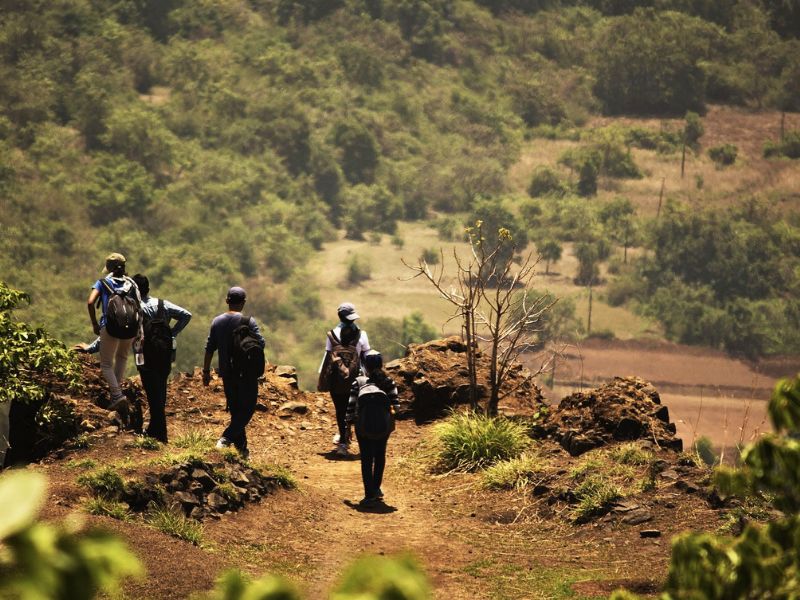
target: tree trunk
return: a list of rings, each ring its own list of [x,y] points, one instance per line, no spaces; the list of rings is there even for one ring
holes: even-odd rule
[[[545,275],[549,275],[549,272],[550,260],[546,260],[546,268]]]
[[[592,299],[593,301],[592,292],[592,286],[590,283],[589,288],[589,301],[588,308],[587,331],[587,335],[591,334],[592,311]]]
[[[681,178],[684,178],[685,168],[686,146],[685,138],[682,146],[681,167]]]
[[[657,212],[656,219],[658,219],[660,215],[665,185],[665,178],[662,178],[662,184],[660,190],[659,199],[657,208]]]

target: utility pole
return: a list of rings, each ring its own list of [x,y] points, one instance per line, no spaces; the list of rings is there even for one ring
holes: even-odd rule
[[[589,301],[588,308],[587,331],[588,336],[591,332],[592,310],[592,302],[593,298],[592,291],[592,284],[590,281],[589,288]]]
[[[663,196],[665,187],[665,177],[662,177],[661,187],[660,191],[658,204],[657,209],[657,214],[656,218],[658,219],[659,218],[662,205]]]

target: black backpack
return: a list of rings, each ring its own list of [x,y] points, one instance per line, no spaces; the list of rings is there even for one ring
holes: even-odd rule
[[[389,396],[380,387],[366,377],[362,376],[356,379],[359,389],[358,393],[355,425],[357,434],[362,437],[369,439],[382,439],[389,436],[395,427],[394,418],[391,413]]]
[[[107,333],[116,339],[132,339],[138,335],[141,321],[141,309],[135,283],[126,277],[125,285],[115,290],[104,277],[101,281],[110,295],[105,312],[105,325]]]
[[[154,317],[144,319],[143,332],[144,332],[143,351],[146,368],[167,371],[171,368],[173,336],[168,323],[169,319],[162,299],[158,299],[158,310]]]
[[[251,317],[240,315],[238,323],[233,327],[229,359],[229,374],[244,379],[256,379],[262,376],[265,370],[265,359],[264,350],[259,339],[250,327]]]
[[[346,342],[338,339],[332,330],[327,333],[332,348],[326,365],[327,369],[328,390],[337,395],[349,394],[353,382],[359,374],[360,366],[360,358],[356,348],[360,337],[360,333],[352,340]]]

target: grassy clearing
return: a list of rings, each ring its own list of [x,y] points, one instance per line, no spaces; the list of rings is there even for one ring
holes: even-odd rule
[[[88,499],[84,505],[85,510],[90,514],[100,516],[106,516],[123,521],[127,521],[132,517],[126,504],[100,497]]]
[[[124,483],[122,479],[115,469],[111,467],[107,467],[95,472],[80,476],[77,481],[81,485],[90,489],[95,496],[107,499],[113,499],[118,497],[123,491],[124,487]]]
[[[498,462],[486,468],[482,475],[482,486],[487,489],[495,490],[504,489],[512,489],[521,490],[536,482],[549,467],[548,461],[534,451],[529,450],[524,454],[516,458]]]
[[[524,425],[503,417],[489,417],[474,413],[462,412],[451,415],[446,421],[435,426],[434,431],[440,445],[438,456],[439,467],[444,470],[476,471],[497,462],[518,457],[527,448],[531,441]]]
[[[152,509],[146,516],[146,522],[156,529],[166,534],[189,542],[200,547],[203,541],[203,528],[201,524],[195,521],[164,507]]]

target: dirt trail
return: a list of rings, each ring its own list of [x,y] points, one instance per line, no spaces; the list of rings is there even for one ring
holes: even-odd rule
[[[211,533],[221,542],[234,542],[236,535],[246,544],[256,545],[270,540],[275,547],[268,561],[283,564],[287,574],[302,575],[309,599],[325,598],[344,567],[360,554],[395,554],[407,551],[418,557],[431,577],[437,598],[477,598],[481,593],[467,588],[460,568],[472,560],[472,549],[454,529],[465,525],[457,518],[445,521],[435,514],[432,504],[441,502],[438,492],[421,483],[414,474],[408,458],[422,437],[422,429],[407,421],[402,421],[390,439],[383,489],[386,494],[385,505],[368,511],[359,509],[357,503],[363,496],[359,458],[355,454],[346,460],[330,454],[332,430],[297,431],[291,444],[274,431],[259,428],[250,435],[254,461],[288,465],[299,482],[300,491],[288,494],[276,502],[269,500],[238,515],[235,524],[224,521],[210,525]]]

